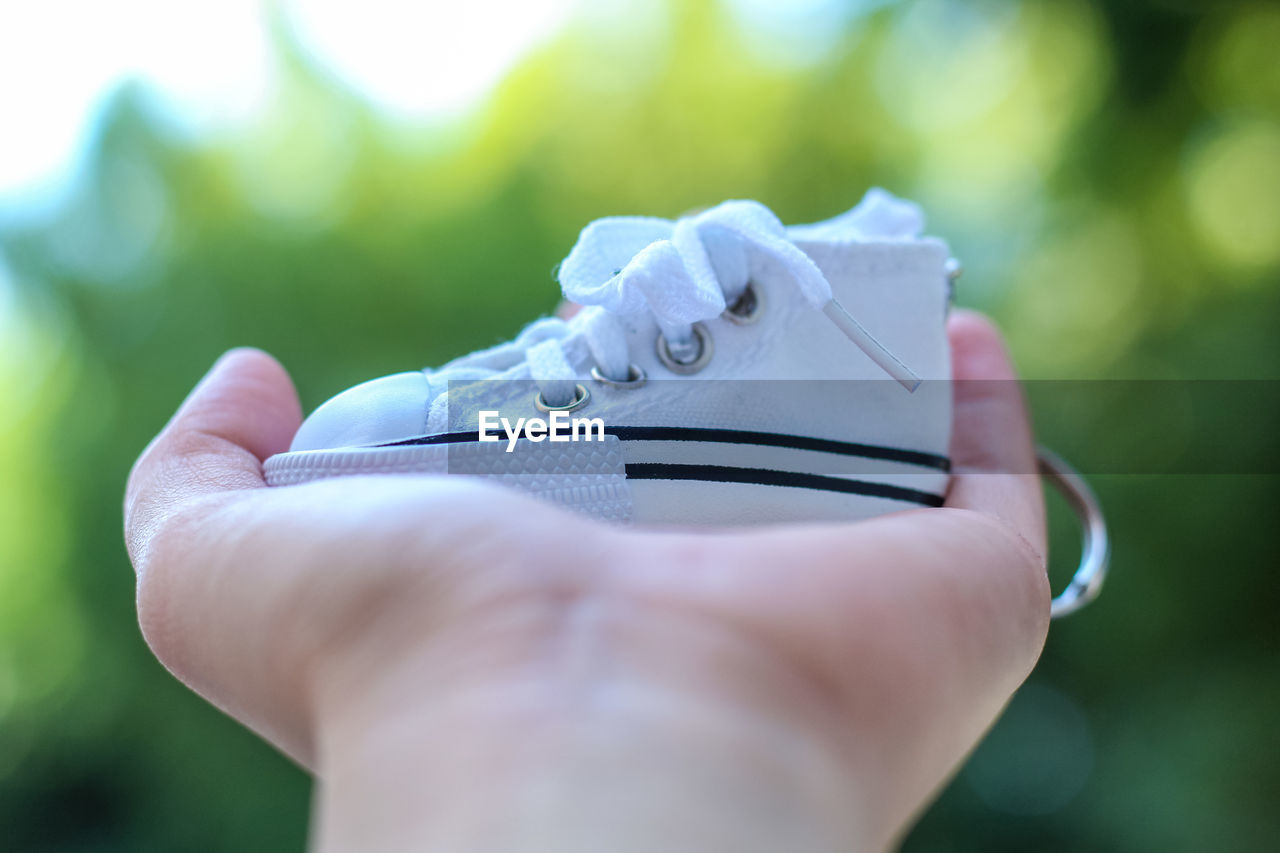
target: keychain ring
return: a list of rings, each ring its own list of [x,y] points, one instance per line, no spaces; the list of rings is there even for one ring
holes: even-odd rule
[[[1039,473],[1064,496],[1079,520],[1082,533],[1081,560],[1066,590],[1052,599],[1051,618],[1066,616],[1082,608],[1098,595],[1108,572],[1110,557],[1110,542],[1106,523],[1096,496],[1085,480],[1059,456],[1041,446],[1037,452]]]

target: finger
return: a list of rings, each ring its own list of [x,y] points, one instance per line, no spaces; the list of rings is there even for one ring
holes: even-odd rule
[[[179,508],[200,497],[229,491],[264,487],[261,460],[274,453],[286,450],[301,421],[301,410],[293,385],[284,369],[270,356],[258,350],[238,349],[225,353],[194,389],[165,428],[142,454],[130,475],[125,496],[125,531],[129,554],[140,569],[151,541],[164,522]]]
[[[1043,494],[1037,470],[1033,436],[1023,396],[1013,365],[997,329],[988,319],[974,312],[955,311],[947,327],[952,349],[954,385],[954,420],[951,452],[954,476],[948,496],[947,506],[978,511],[1001,519],[1042,558],[1046,550]]]

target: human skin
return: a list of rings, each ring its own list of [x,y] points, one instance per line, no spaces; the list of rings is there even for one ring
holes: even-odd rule
[[[319,851],[862,851],[892,846],[989,727],[1040,655],[1050,615],[1042,499],[1027,416],[1015,382],[958,382],[952,455],[955,475],[944,508],[907,511],[857,523],[707,531],[628,529],[587,520],[500,487],[461,477],[358,477],[265,488],[261,460],[288,447],[302,414],[285,370],[262,352],[236,349],[218,361],[136,463],[125,496],[125,526],[143,634],[157,656],[179,679],[311,771],[317,780],[311,846]],[[997,331],[981,316],[956,311],[948,327],[956,379],[1015,379]]]

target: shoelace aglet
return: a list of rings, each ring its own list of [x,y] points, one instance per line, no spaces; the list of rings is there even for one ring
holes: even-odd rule
[[[909,392],[914,392],[922,382],[919,376],[890,352],[833,297],[823,308],[823,313],[856,345],[870,358]]]

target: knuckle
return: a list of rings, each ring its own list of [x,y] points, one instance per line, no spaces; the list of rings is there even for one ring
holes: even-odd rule
[[[165,455],[174,462],[187,463],[224,452],[230,443],[226,439],[198,429],[179,429],[163,437]]]

